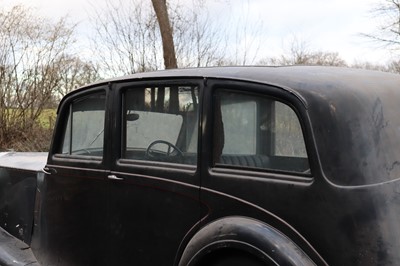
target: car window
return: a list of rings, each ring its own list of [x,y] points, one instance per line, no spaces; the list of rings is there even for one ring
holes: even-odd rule
[[[124,95],[123,114],[124,120],[123,127],[124,136],[123,153],[123,158],[127,159],[196,165],[197,161],[198,117],[198,90],[196,86],[168,86],[164,85],[142,88],[132,88],[125,90]]]
[[[280,156],[301,157],[307,157],[307,155],[304,140],[300,123],[294,111],[287,105],[278,101],[274,101],[274,107],[275,109],[273,118],[274,130],[274,155]]]
[[[225,144],[223,148],[223,154],[256,154],[256,129],[257,117],[256,102],[250,99],[246,101],[238,101],[229,97],[224,97],[221,101],[221,110],[223,119],[225,136]],[[246,135],[246,139],[242,137]]]
[[[104,135],[105,115],[105,100],[106,96],[105,93],[98,93],[93,95],[85,96],[75,100],[70,104],[67,122],[67,126],[65,128],[62,154],[92,156],[102,156],[103,154]]]
[[[224,90],[217,90],[214,96],[214,139],[214,165],[219,166],[229,166],[246,168],[278,170],[303,173],[308,171],[309,167],[303,134],[298,117],[292,108],[284,103],[268,97]]]

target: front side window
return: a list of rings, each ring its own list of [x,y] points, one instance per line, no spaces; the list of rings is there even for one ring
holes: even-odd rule
[[[218,166],[276,170],[306,173],[309,168],[306,150],[302,131],[298,117],[292,108],[284,103],[268,97],[256,95],[241,93],[225,90],[217,90],[214,96],[214,136],[213,140],[214,158],[214,165]]]
[[[100,93],[82,97],[74,101],[69,105],[67,124],[65,128],[63,145],[62,150],[63,154],[73,155],[94,156],[102,157],[103,153],[105,118],[105,101],[106,97],[105,93]]]
[[[123,121],[124,131],[123,158],[136,160],[149,161],[195,165],[197,161],[198,119],[198,88],[195,86],[163,85],[161,86],[152,86],[144,88],[135,88],[127,89],[123,96],[124,102]]]

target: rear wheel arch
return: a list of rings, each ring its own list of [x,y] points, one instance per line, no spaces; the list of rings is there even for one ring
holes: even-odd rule
[[[229,254],[241,257],[250,261],[254,261],[255,265],[262,265],[261,261],[266,265],[315,265],[315,263],[292,241],[278,230],[260,221],[244,217],[231,216],[219,219],[208,224],[199,230],[191,239],[184,250],[178,265],[181,266],[196,266],[203,265],[206,260],[210,264],[215,258],[219,261],[224,261],[224,255],[227,259]],[[223,263],[214,265],[227,265]]]

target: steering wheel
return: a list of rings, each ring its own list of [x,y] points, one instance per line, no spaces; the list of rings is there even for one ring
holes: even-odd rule
[[[146,158],[157,158],[159,159],[171,157],[183,157],[184,155],[182,151],[175,145],[167,141],[163,140],[156,140],[149,144],[145,154]],[[167,152],[163,151],[152,148],[158,144],[163,144],[167,145]]]

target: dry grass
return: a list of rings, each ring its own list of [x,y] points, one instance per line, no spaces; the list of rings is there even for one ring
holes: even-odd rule
[[[15,125],[8,128],[6,132],[3,131],[2,139],[0,139],[0,151],[5,151],[9,150],[16,151],[48,151],[51,143],[52,134],[56,119],[56,109],[45,109],[37,121],[25,128],[19,125]]]

